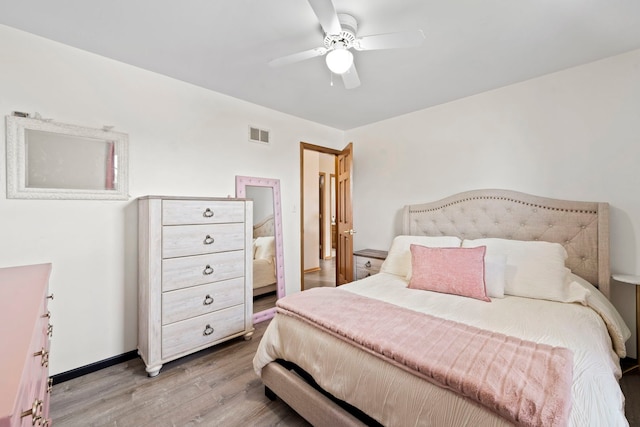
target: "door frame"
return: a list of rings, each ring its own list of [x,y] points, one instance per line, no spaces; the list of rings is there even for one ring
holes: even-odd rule
[[[335,161],[334,173],[337,175],[337,156],[343,152],[343,150],[338,150],[326,147],[316,145],[304,142],[300,142],[300,237],[300,270],[301,274],[300,279],[300,289],[304,291],[304,240],[305,242],[304,235],[304,151],[309,150],[334,155]],[[336,187],[336,200],[338,200],[338,190]],[[337,283],[337,276],[336,278],[336,285]]]

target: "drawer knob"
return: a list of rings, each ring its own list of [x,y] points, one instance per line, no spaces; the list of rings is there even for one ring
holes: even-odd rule
[[[49,352],[43,348],[42,349],[42,350],[33,354],[34,357],[41,356],[41,366],[48,367],[49,356]]]
[[[45,318],[50,318],[51,316],[51,315],[50,311],[48,311],[40,317]]]
[[[210,265],[206,265],[205,269],[203,271],[203,275],[211,275],[214,271],[214,270]]]
[[[206,235],[206,236],[203,243],[206,245],[210,245],[210,244],[214,243],[214,238],[209,235]]]
[[[203,304],[204,305],[209,305],[213,303],[214,301],[214,300],[208,293],[205,297]]]
[[[203,335],[206,336],[211,335],[214,331],[214,329],[208,324],[207,324],[203,332]]]
[[[53,386],[53,378],[49,378],[48,381],[47,389],[47,393],[51,394]]]
[[[371,263],[372,262],[368,261],[364,264],[365,267],[369,268],[371,267]]]
[[[49,295],[45,298],[53,300],[54,299],[54,295],[53,293]]]
[[[49,324],[47,328],[47,335],[50,337],[52,337],[53,333],[53,325]]]
[[[206,208],[206,209],[203,214],[203,216],[209,218],[214,216],[214,212],[209,209],[211,208]]]
[[[42,416],[41,416],[43,409],[43,400],[36,399],[33,403],[32,408],[21,413],[21,419],[28,416],[32,416],[32,424],[33,426],[42,424]]]

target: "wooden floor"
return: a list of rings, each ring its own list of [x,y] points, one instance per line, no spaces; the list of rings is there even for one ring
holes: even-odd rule
[[[304,289],[308,289],[316,287],[336,287],[335,264],[335,257],[328,260],[320,260],[319,263],[320,270],[312,272],[306,273],[303,275]]]
[[[271,401],[265,397],[262,383],[253,370],[252,359],[268,322],[257,324],[253,339],[249,341],[240,338],[170,363],[164,366],[157,377],[148,379],[142,361],[138,358],[53,386],[51,398],[51,415],[55,427],[121,426],[125,427],[200,426],[310,426],[280,400]]]

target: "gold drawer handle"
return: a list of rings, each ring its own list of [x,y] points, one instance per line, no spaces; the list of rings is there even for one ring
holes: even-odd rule
[[[214,271],[214,270],[210,265],[206,265],[205,269],[203,271],[203,275],[211,275]]]
[[[53,334],[53,325],[49,324],[47,328],[47,335],[51,338]]]
[[[38,425],[42,425],[42,416],[41,416],[43,408],[43,400],[36,399],[33,403],[32,408],[21,413],[21,419],[30,415],[32,418],[32,426]]]
[[[33,354],[34,357],[41,356],[41,366],[48,367],[49,359],[49,352],[43,348],[42,349],[42,350]]]
[[[369,268],[371,267],[371,263],[372,262],[368,261],[364,264],[365,267]]]
[[[207,324],[203,332],[203,335],[206,336],[211,335],[214,331],[214,329],[208,324]]]
[[[47,393],[49,393],[49,395],[52,391],[53,385],[53,378],[49,378],[48,380]]]
[[[44,318],[51,318],[51,315],[50,311],[48,311],[40,317]]]
[[[204,305],[209,305],[213,303],[214,301],[214,300],[208,293],[205,297],[203,304]]]
[[[203,243],[206,245],[210,245],[210,244],[214,243],[214,238],[209,235],[206,235],[206,236]]]
[[[203,216],[209,218],[214,216],[214,212],[212,211],[208,208],[207,207],[203,214]]]

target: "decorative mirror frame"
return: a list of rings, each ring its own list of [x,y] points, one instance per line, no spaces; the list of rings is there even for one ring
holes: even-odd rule
[[[274,179],[240,176],[236,176],[236,197],[241,198],[246,198],[246,186],[270,187],[273,192],[274,230],[276,246],[276,274],[277,288],[276,293],[278,299],[284,297],[286,292],[285,288],[284,269],[283,243],[282,232],[282,218],[280,184],[279,179]],[[253,314],[253,323],[258,323],[273,318],[277,309],[274,307]]]
[[[6,116],[7,184],[7,198],[28,199],[91,199],[128,200],[128,134],[102,129],[96,129],[32,118],[13,116]],[[26,130],[41,131],[76,137],[90,138],[112,142],[114,146],[114,154],[117,158],[117,181],[114,189],[82,189],[60,188],[46,188],[28,187],[26,183],[27,163]]]

